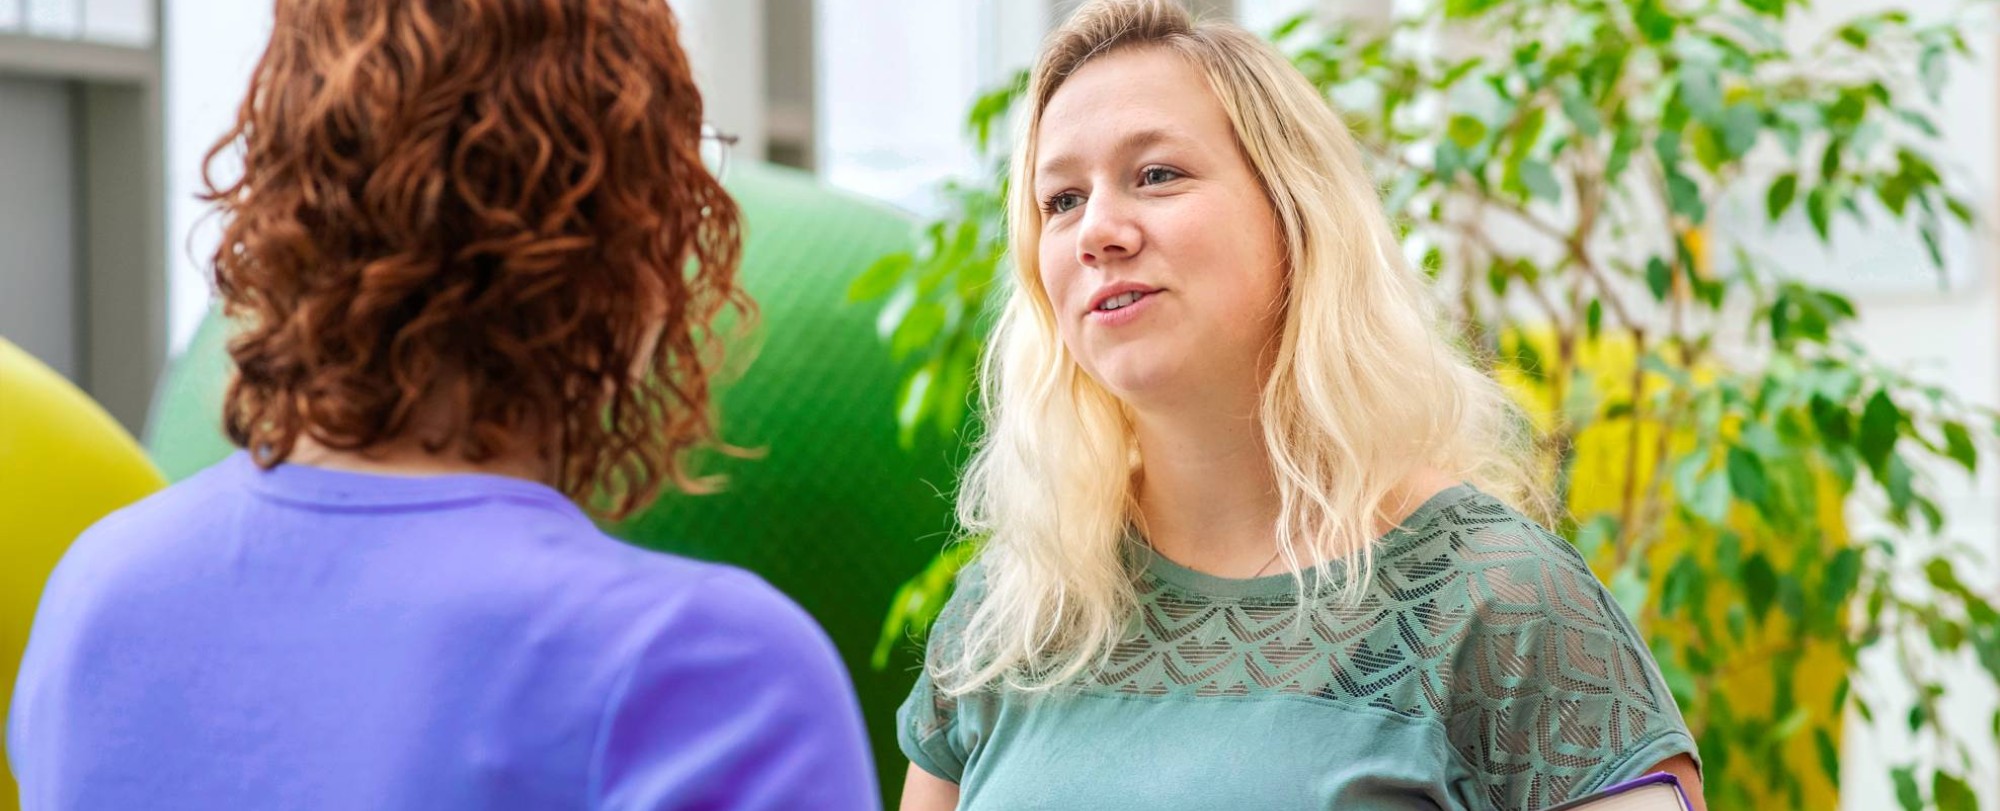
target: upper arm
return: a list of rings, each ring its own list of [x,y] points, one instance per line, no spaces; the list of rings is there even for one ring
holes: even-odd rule
[[[1694,811],[1706,811],[1705,799],[1703,795],[1703,786],[1698,766],[1690,755],[1682,754],[1657,764],[1646,771],[1648,773],[1665,772],[1674,776],[1678,781],[1691,806]]]
[[[1643,639],[1598,580],[1567,543],[1527,524],[1472,542],[1481,557],[1466,576],[1474,617],[1454,670],[1453,742],[1484,788],[1487,803],[1504,808],[1539,808],[1569,800],[1646,773],[1649,766],[1685,760],[1691,773],[1698,762],[1695,743]]]
[[[711,578],[647,644],[607,704],[593,769],[593,797],[598,807],[618,809],[701,808],[736,810],[810,808],[838,811],[878,808],[880,802],[854,693],[845,670],[827,638],[803,611],[754,575],[732,571]]]
[[[958,785],[933,775],[912,762],[908,769],[899,811],[951,811],[957,807],[960,793]]]
[[[952,695],[932,681],[933,668],[948,665],[957,653],[965,622],[979,593],[977,562],[960,570],[955,590],[931,629],[926,643],[925,664],[896,715],[899,747],[917,771],[953,786],[961,779],[979,729],[976,708],[983,698]]]

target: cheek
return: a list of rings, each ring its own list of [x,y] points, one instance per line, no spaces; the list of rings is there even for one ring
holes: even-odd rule
[[[1039,252],[1038,261],[1039,282],[1048,300],[1058,313],[1065,311],[1069,306],[1066,296],[1076,277],[1076,270],[1073,258],[1059,249],[1052,250],[1048,242],[1044,241]]]

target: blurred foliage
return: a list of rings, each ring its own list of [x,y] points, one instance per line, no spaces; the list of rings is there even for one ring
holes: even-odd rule
[[[1993,597],[1967,584],[1980,550],[1951,539],[1930,471],[1990,465],[2000,417],[1874,359],[1853,337],[1854,303],[1759,250],[1771,227],[1807,230],[1829,254],[1840,228],[1913,245],[1908,273],[1945,275],[1947,229],[1977,226],[1973,207],[1939,167],[1938,105],[1951,63],[1969,54],[1963,18],[1923,22],[1897,9],[1840,20],[1815,42],[1800,41],[1802,0],[1445,0],[1438,8],[1375,25],[1295,17],[1269,36],[1345,115],[1369,154],[1410,257],[1432,274],[1464,340],[1521,399],[1538,425],[1543,468],[1571,514],[1558,529],[1581,549],[1643,631],[1702,748],[1712,807],[1832,807],[1843,718],[1905,704],[1916,758],[1889,766],[1903,808],[1973,809],[1967,736],[2000,738],[2000,718],[1945,722],[1945,673],[1955,661],[2000,675],[2000,617]],[[880,333],[907,370],[897,413],[906,445],[927,425],[949,437],[977,429],[966,409],[1005,263],[1004,156],[993,144],[1026,84],[1026,74],[975,101],[968,125],[990,180],[945,187],[946,214],[925,226],[914,250],[883,257],[849,289],[852,301],[882,301]],[[936,616],[969,549],[950,548],[897,595],[876,656],[878,666]],[[1858,663],[1863,654],[1893,658],[1906,685],[1870,684]]]

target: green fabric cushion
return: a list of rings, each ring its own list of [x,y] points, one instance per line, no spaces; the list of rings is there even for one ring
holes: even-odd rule
[[[671,496],[612,532],[643,546],[748,567],[793,597],[824,625],[849,665],[871,733],[885,795],[893,808],[906,766],[896,744],[894,712],[915,678],[915,656],[898,656],[886,673],[873,670],[868,663],[893,591],[933,556],[951,524],[947,497],[959,449],[920,439],[914,452],[899,448],[894,417],[898,372],[874,332],[876,306],[845,303],[845,289],[876,257],[907,245],[912,225],[906,217],[879,204],[830,190],[802,172],[757,165],[738,165],[731,169],[730,189],[743,207],[746,233],[742,277],[763,311],[755,360],[737,380],[725,382],[719,397],[724,438],[765,453],[758,459],[706,458],[698,470],[727,474],[730,484],[722,494],[702,497]],[[233,451],[220,429],[220,403],[228,376],[224,320],[212,315],[162,381],[147,433],[147,447],[166,476],[176,482]]]

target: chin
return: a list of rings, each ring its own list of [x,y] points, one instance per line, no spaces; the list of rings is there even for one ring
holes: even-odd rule
[[[1097,383],[1119,399],[1130,404],[1138,404],[1162,399],[1187,390],[1195,381],[1188,380],[1183,365],[1164,358],[1122,359],[1100,366],[1090,374]]]

